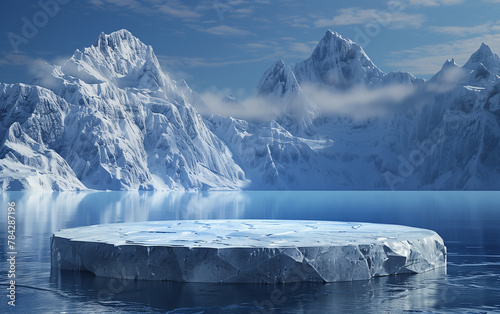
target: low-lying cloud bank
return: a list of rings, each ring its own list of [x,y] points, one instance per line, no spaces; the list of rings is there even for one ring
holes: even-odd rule
[[[328,115],[348,117],[357,120],[373,118],[403,112],[431,102],[437,94],[446,93],[460,85],[461,81],[466,78],[467,73],[465,69],[454,66],[450,66],[439,73],[430,81],[420,84],[391,84],[375,87],[358,86],[347,90],[336,90],[331,87],[314,84],[301,84],[302,90],[309,100],[318,107],[319,111],[322,115]],[[236,101],[222,101],[226,96],[230,94],[230,90],[212,90],[201,94],[207,105],[207,109],[201,114],[214,114],[248,120],[269,121],[277,118],[284,113],[278,104],[270,103],[268,98],[254,96]]]
[[[390,85],[377,88],[356,87],[347,91],[337,91],[313,85],[304,85],[303,90],[312,102],[316,104],[322,113],[328,115],[334,115],[351,117],[355,119],[366,119],[385,115],[397,112],[407,108],[409,98],[416,93],[416,88],[410,85],[399,85]]]
[[[307,97],[317,106],[322,115],[334,115],[351,117],[355,119],[365,119],[380,116],[397,112],[405,108],[410,97],[416,93],[416,88],[410,85],[392,85],[376,88],[357,87],[346,91],[337,91],[322,87],[311,85],[304,85],[302,88]],[[226,101],[222,100],[229,94],[227,90],[213,91],[202,93],[201,95],[209,108],[201,114],[215,114],[223,116],[229,116],[240,119],[266,121],[275,119],[283,113],[279,107],[272,104],[267,98],[255,96],[236,101]]]
[[[276,108],[272,107],[265,98],[256,96],[250,97],[243,99],[237,99],[236,101],[224,100],[231,93],[228,89],[214,91],[213,90],[202,93],[201,96],[207,105],[207,109],[201,110],[200,114],[210,114],[221,115],[221,116],[254,121],[267,121],[275,119],[282,113]]]

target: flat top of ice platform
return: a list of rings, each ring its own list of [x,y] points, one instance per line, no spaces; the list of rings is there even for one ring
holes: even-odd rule
[[[238,247],[243,248],[285,248],[373,244],[391,241],[403,241],[423,238],[436,235],[434,231],[403,226],[379,224],[319,221],[271,220],[179,220],[177,221],[157,221],[130,223],[123,223],[96,225],[62,230],[55,233],[56,237],[79,241],[105,243],[115,245],[165,246],[169,247],[232,248]]]

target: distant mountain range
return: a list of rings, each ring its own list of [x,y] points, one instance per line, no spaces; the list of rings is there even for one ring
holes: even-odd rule
[[[197,109],[208,108],[202,98],[183,81],[175,81],[163,72],[151,46],[147,46],[125,29],[107,35],[102,33],[91,47],[79,50],[61,66],[50,66],[50,74],[35,79],[32,84],[0,84],[0,185],[3,190],[221,190],[248,189],[337,190],[500,190],[500,58],[484,43],[462,68],[452,60],[446,61],[441,71],[427,81],[405,72],[384,73],[373,63],[360,46],[336,33],[328,30],[308,59],[296,64],[293,69],[279,59],[266,71],[257,88],[257,95],[276,118],[270,121],[249,121],[215,115],[200,116]],[[220,101],[240,105],[232,96]]]

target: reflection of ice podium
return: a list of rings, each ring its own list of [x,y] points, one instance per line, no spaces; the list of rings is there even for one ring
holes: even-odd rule
[[[291,282],[329,282],[361,280],[379,276],[407,273],[420,273],[446,266],[446,249],[441,238],[434,231],[393,225],[348,223],[342,222],[277,220],[205,220],[201,221],[165,221],[101,225],[67,229],[55,233],[51,240],[51,250],[52,266],[59,269],[89,271],[99,276],[129,279],[166,280],[190,282],[286,283]]]

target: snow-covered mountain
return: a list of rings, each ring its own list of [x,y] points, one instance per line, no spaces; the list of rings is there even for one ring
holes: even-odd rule
[[[379,85],[382,79],[385,75],[370,59],[359,45],[335,32],[328,30],[323,38],[318,44],[309,58],[296,64],[295,69],[295,74],[300,84],[309,83],[322,84],[340,89],[350,88],[360,84],[369,85]]]
[[[368,57],[360,46],[332,31],[328,31],[309,58],[297,64],[294,72],[280,60],[265,73],[258,87],[258,96],[270,98],[285,117],[287,113],[287,105],[309,97],[302,92],[301,86],[314,85],[320,89],[332,91],[332,102],[340,90],[348,94],[350,89],[363,88],[368,92],[385,92],[388,86],[410,86],[414,91],[405,99],[402,107],[386,114],[356,121],[348,116],[323,112],[314,134],[301,134],[293,123],[284,123],[278,118],[276,122],[259,125],[229,118],[211,117],[206,121],[218,136],[225,141],[252,182],[252,186],[283,189],[461,189],[500,189],[500,123],[498,111],[500,107],[499,58],[484,43],[463,67],[458,67],[453,59],[445,62],[443,69],[427,82],[406,72],[383,73]]]
[[[320,116],[318,107],[310,101],[304,93],[295,76],[290,67],[285,64],[283,60],[278,60],[265,72],[257,88],[257,96],[264,101],[272,116],[276,117],[277,122],[287,128],[294,131],[294,133],[313,133],[313,127],[314,121]]]
[[[449,59],[433,78],[426,81],[406,72],[384,73],[372,62],[360,46],[332,31],[328,31],[308,59],[291,68],[280,59],[266,71],[257,87],[257,96],[274,119],[266,122],[254,122],[214,115],[201,117],[195,108],[208,108],[202,98],[183,81],[176,82],[163,72],[152,49],[124,29],[108,35],[102,33],[91,47],[79,50],[62,66],[51,66],[51,74],[36,79],[33,84],[0,84],[0,183],[3,189],[79,190],[84,189],[282,189],[320,190],[337,189],[423,189],[442,190],[472,189],[499,190],[500,184],[500,58],[484,43],[462,68]],[[346,113],[325,110],[325,103],[316,103],[310,92],[316,88],[337,104],[342,97],[349,98],[350,106],[379,113],[356,118]],[[402,91],[406,94],[390,107],[384,98],[364,106],[355,107],[364,99]],[[236,106],[243,106],[233,97],[226,97],[223,102]],[[350,98],[363,90],[366,97]]]
[[[496,190],[500,189],[500,90],[499,86],[500,60],[484,42],[463,67],[458,67],[453,60],[446,62],[440,72],[430,80],[428,84],[430,89],[434,91],[434,101],[416,114],[414,125],[414,136],[416,141],[421,141],[425,138],[435,138],[435,134],[440,133],[431,157],[424,161],[415,172],[413,185],[430,189],[476,189]],[[435,84],[440,88],[435,91]]]
[[[500,78],[500,60],[499,56],[492,52],[489,46],[483,43],[479,49],[479,50],[474,53],[463,67],[466,71],[468,75],[468,83],[476,82],[480,82],[480,84],[488,84],[493,81],[497,82]]]
[[[151,47],[144,44],[126,30],[121,30],[108,35],[102,33],[95,43],[82,51],[77,50],[69,60],[61,66],[55,66],[49,77],[39,78],[36,83],[45,87],[17,85],[3,85],[0,96],[1,111],[10,113],[2,118],[3,137],[1,161],[2,171],[0,179],[3,189],[44,189],[48,190],[101,189],[121,190],[128,189],[233,189],[241,187],[246,181],[243,171],[233,161],[231,153],[223,142],[208,130],[201,117],[191,104],[202,99],[183,82],[178,84],[163,73]],[[19,173],[19,169],[24,170],[22,175],[11,175]]]
[[[64,146],[64,138],[65,118],[71,109],[67,102],[50,91],[41,87],[22,84],[0,84],[0,118],[1,122],[0,135],[2,142],[0,149],[0,167],[2,188],[16,190],[42,186],[50,190],[65,190],[86,189],[80,181],[66,160],[57,153]]]

